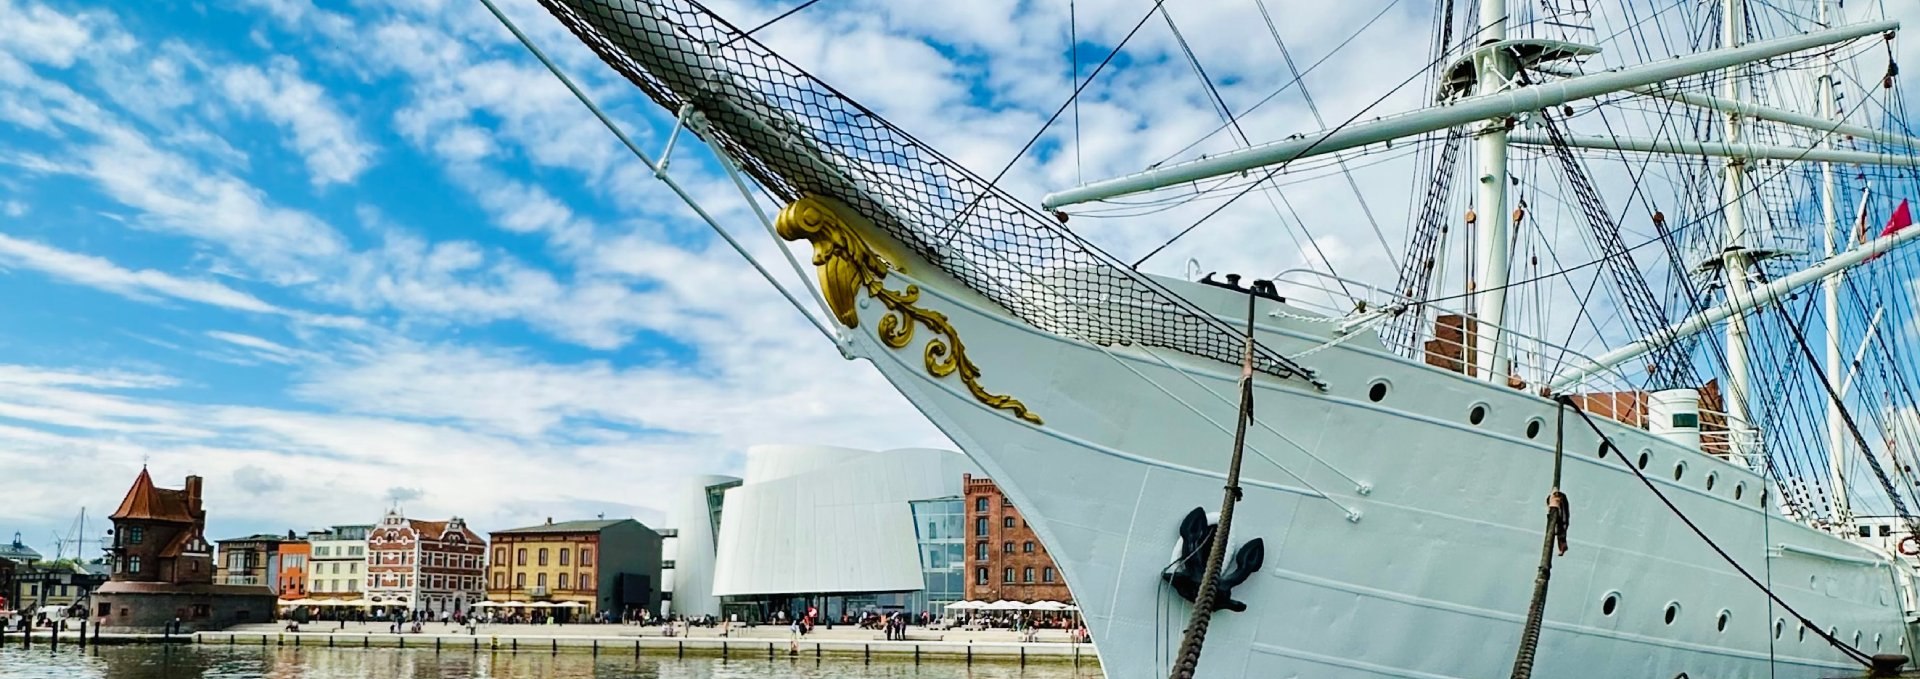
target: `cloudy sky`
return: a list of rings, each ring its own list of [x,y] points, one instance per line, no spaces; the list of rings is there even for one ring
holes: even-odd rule
[[[0,248],[0,535],[17,531],[46,552],[84,506],[94,518],[110,512],[143,463],[169,487],[189,473],[206,476],[214,537],[370,521],[396,500],[413,516],[465,515],[482,529],[603,513],[655,522],[683,476],[737,471],[744,447],[763,442],[813,442],[878,448],[951,445],[864,364],[845,361],[619,146],[476,2],[160,2],[108,6],[52,0],[0,1]],[[1071,91],[1068,31],[1079,33],[1083,74],[1129,30],[1151,3],[1095,0],[1067,3],[828,0],[756,35],[984,174],[1003,165]],[[1066,122],[1053,128],[1048,147],[1008,176],[1023,197],[1160,160],[1233,144],[1213,131],[1221,123],[1163,20],[1149,23],[1082,105],[1079,148]],[[1175,19],[1234,106],[1243,108],[1276,89],[1276,45],[1249,2],[1177,7]],[[500,4],[650,150],[663,144],[672,120],[596,60],[531,0]],[[1292,18],[1279,26],[1304,69],[1377,14],[1373,37],[1425,33],[1427,4],[1368,0]],[[779,259],[742,202],[696,143],[677,153],[675,172],[768,262]],[[1184,223],[1096,219],[1083,227],[1122,256],[1136,256]],[[1273,226],[1247,221],[1207,235],[1258,240],[1247,266],[1271,271],[1302,263]],[[1377,86],[1320,92],[1323,115],[1350,115],[1416,69],[1425,49],[1389,58],[1411,64]],[[1321,249],[1358,267],[1379,254],[1370,230],[1325,236]],[[1297,131],[1315,128],[1298,98],[1283,97],[1247,123]],[[790,5],[730,2],[717,6],[738,24],[755,25]],[[1296,198],[1304,210],[1355,210],[1352,194]],[[1351,80],[1371,62],[1326,63],[1312,78]],[[1156,264],[1177,273],[1193,253],[1175,248]],[[1405,208],[1385,201],[1373,208],[1394,217]]]
[[[0,396],[0,539],[15,530],[46,552],[84,506],[95,518],[110,511],[143,463],[167,486],[192,473],[207,477],[213,537],[371,521],[396,501],[416,517],[466,516],[481,530],[602,513],[655,522],[687,474],[737,472],[744,448],[757,443],[820,443],[876,448],[951,445],[863,363],[847,362],[638,163],[475,0],[82,3],[65,0],[0,0]],[[1007,175],[1006,188],[1034,202],[1046,191],[1238,145],[1181,44],[1191,49],[1250,139],[1260,141],[1414,107],[1431,94],[1423,79],[1434,4],[1423,0],[1267,1],[1222,0],[1173,4],[1146,23],[1081,99]],[[1003,168],[1073,90],[1073,61],[1084,78],[1144,16],[1148,0],[825,0],[754,36],[987,177]],[[1349,278],[1390,280],[1394,266],[1379,241],[1401,247],[1412,188],[1409,149],[1353,161],[1353,183],[1324,163],[1280,190],[1239,202],[1143,267],[1167,275],[1216,270],[1262,275],[1297,266],[1331,267]],[[532,0],[499,0],[504,9],[650,151],[663,146],[673,120],[602,64]],[[674,174],[765,262],[781,261],[746,205],[696,142],[675,153]],[[1070,226],[1128,262],[1214,207],[1205,201],[1136,217],[1081,213]],[[737,25],[756,25],[797,3],[724,0],[711,5]],[[1605,53],[1596,68],[1663,56],[1642,47]],[[1611,45],[1631,20],[1601,15],[1598,33]],[[1684,3],[1633,3],[1667,12]]]

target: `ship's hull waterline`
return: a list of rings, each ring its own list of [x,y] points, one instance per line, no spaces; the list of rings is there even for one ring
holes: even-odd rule
[[[1312,354],[1311,365],[1328,389],[1262,375],[1256,381],[1257,426],[1252,428],[1233,543],[1262,537],[1268,554],[1263,569],[1232,593],[1248,610],[1216,613],[1201,666],[1202,677],[1502,677],[1511,665],[1536,573],[1556,433],[1553,401],[1405,360],[1384,351],[1370,334]],[[916,309],[938,313],[955,337],[930,332],[885,343],[879,330],[898,309],[857,285],[849,301],[858,321],[841,331],[851,354],[866,359],[1006,489],[1057,561],[1088,622],[1109,678],[1162,677],[1191,610],[1159,578],[1175,557],[1179,521],[1195,507],[1218,508],[1236,408],[1238,368],[1163,350],[1093,346],[1032,329],[899,249],[885,248],[900,267],[881,282],[891,293],[917,288]],[[1564,489],[1572,499],[1571,551],[1556,561],[1535,677],[1823,677],[1858,667],[1772,603],[1686,528],[1614,455],[1600,457],[1598,436],[1569,414]],[[1764,510],[1763,479],[1746,469],[1603,419],[1612,437],[1677,506],[1799,611],[1870,653],[1907,653],[1897,569],[1888,558]],[[1258,315],[1262,343],[1288,355],[1327,342],[1333,326],[1285,304],[1261,299]],[[973,394],[957,376],[930,372],[927,340],[962,343],[986,391],[1020,402],[1040,425]],[[1229,290],[1168,280],[1186,298],[1230,318],[1246,298]],[[1485,409],[1479,424],[1469,422],[1474,405]]]

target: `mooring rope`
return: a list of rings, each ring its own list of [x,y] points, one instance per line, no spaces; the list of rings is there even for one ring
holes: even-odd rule
[[[1247,299],[1246,330],[1240,390],[1240,408],[1219,519],[1211,537],[1212,541],[1199,590],[1194,599],[1192,613],[1170,675],[1172,679],[1191,679],[1196,671],[1214,608],[1218,580],[1225,556],[1235,507],[1242,494],[1239,481],[1247,430],[1253,414],[1253,362],[1255,342],[1255,317],[1257,297],[1249,292]]]
[[[1565,497],[1560,490],[1564,457],[1565,412],[1568,399],[1561,397],[1557,399],[1557,414],[1554,464],[1551,488],[1548,499],[1545,537],[1534,589],[1520,643],[1517,650],[1511,674],[1512,679],[1530,679],[1536,654],[1550,582],[1556,542],[1564,539],[1569,507]]]
[[[1571,407],[1602,440],[1605,450],[1611,451],[1666,507],[1723,560],[1733,567],[1747,580],[1802,624],[1852,660],[1870,668],[1875,667],[1873,657],[1824,630],[1783,600],[1722,548],[1683,512],[1635,465],[1626,459],[1625,454],[1597,424],[1590,415],[1568,396],[1562,395],[1557,397],[1566,407]],[[1772,517],[1762,517],[1768,522]]]

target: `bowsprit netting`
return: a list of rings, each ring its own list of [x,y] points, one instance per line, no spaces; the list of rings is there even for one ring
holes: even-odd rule
[[[1132,344],[1173,349],[1233,364],[1240,363],[1243,341],[1232,328],[1066,230],[1043,213],[1031,209],[777,55],[692,0],[540,0],[543,5],[605,61],[669,111],[688,107],[705,117],[704,139],[729,155],[771,193],[785,201],[821,194],[844,202],[948,274],[1039,329],[1103,345]],[[1312,372],[1263,346],[1257,350],[1256,368],[1271,375],[1314,381]]]

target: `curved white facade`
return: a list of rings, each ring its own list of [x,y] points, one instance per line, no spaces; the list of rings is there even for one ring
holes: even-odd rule
[[[746,484],[727,491],[718,539],[712,594],[719,596],[900,592],[922,590],[925,585],[910,502],[961,495],[961,475],[975,469],[959,452],[929,449],[901,449],[878,452],[827,446],[765,445],[748,449]]]
[[[663,577],[663,591],[672,593],[671,601],[666,608],[667,613],[691,617],[721,614],[720,599],[712,593],[716,545],[708,498],[710,488],[740,482],[735,476],[705,475],[690,478],[673,506],[670,520],[678,536],[663,543],[663,560],[675,563],[670,576]]]

